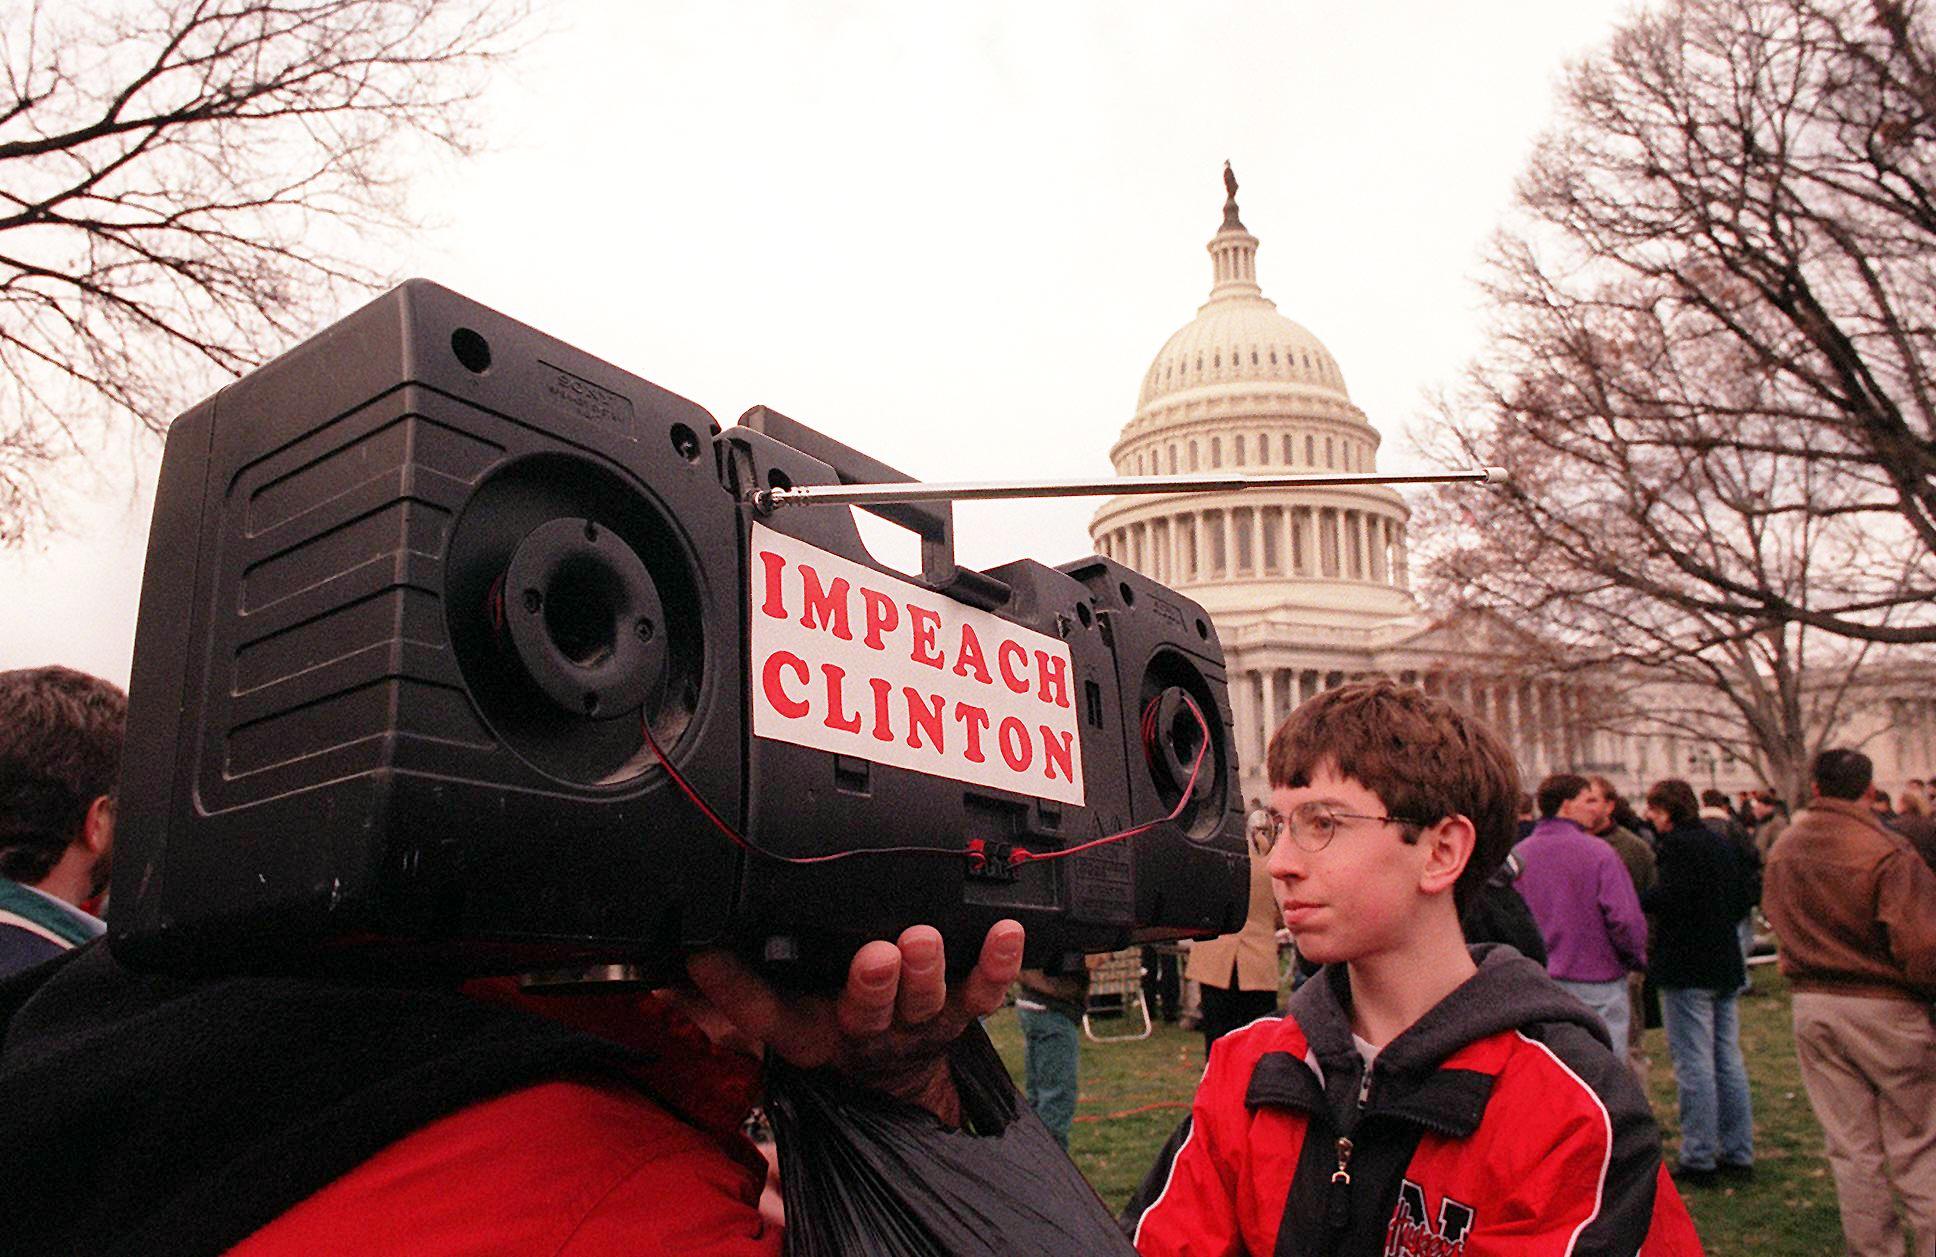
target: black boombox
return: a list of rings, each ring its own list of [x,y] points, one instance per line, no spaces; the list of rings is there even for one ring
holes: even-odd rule
[[[957,972],[1000,917],[1026,924],[1029,964],[1156,939],[1238,930],[1247,910],[1247,860],[1221,648],[1203,610],[1171,590],[1100,556],[1053,568],[1023,560],[981,573],[954,566],[951,506],[902,503],[869,508],[921,534],[924,575],[915,580],[873,561],[845,507],[761,508],[759,489],[908,478],[781,415],[758,407],[725,432],[697,405],[436,285],[411,280],[220,392],[176,420],[165,446],[138,620],[111,903],[112,946],[133,964],[192,971],[327,961],[489,973],[621,964],[663,976],[689,948],[721,944],[809,974],[915,922],[940,926]]]

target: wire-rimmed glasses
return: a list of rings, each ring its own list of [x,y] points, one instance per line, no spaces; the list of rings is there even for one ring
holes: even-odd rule
[[[1347,812],[1323,801],[1311,801],[1299,805],[1287,815],[1272,813],[1276,833],[1285,834],[1302,850],[1313,853],[1321,851],[1329,845],[1343,822],[1358,821],[1393,824],[1412,829],[1426,829],[1427,823],[1409,818],[1389,815],[1382,816]]]

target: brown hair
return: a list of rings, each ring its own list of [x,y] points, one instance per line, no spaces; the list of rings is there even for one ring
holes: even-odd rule
[[[77,835],[93,800],[113,793],[118,773],[126,711],[126,694],[107,681],[62,666],[0,672],[0,875],[31,885],[45,878]]]
[[[1647,805],[1658,809],[1668,816],[1671,828],[1679,828],[1698,824],[1700,820],[1700,807],[1691,784],[1682,779],[1670,778],[1658,781],[1648,790],[1645,800]]]
[[[1515,840],[1520,783],[1516,763],[1504,743],[1486,725],[1420,690],[1382,678],[1326,690],[1298,707],[1272,737],[1266,759],[1272,787],[1308,786],[1312,773],[1326,761],[1376,794],[1394,817],[1427,826],[1457,814],[1469,818],[1476,832],[1475,848],[1455,887],[1455,902],[1461,914],[1503,859]],[[1417,834],[1407,829],[1402,840],[1415,843]]]

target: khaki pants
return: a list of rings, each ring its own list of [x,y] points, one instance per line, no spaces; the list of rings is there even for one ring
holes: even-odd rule
[[[1902,1197],[1917,1256],[1936,1250],[1936,1027],[1928,1008],[1903,1001],[1803,992],[1793,996],[1793,1026],[1800,1071],[1825,1140],[1836,1187],[1847,1251],[1854,1257],[1904,1257],[1903,1234],[1891,1201],[1891,1186]]]

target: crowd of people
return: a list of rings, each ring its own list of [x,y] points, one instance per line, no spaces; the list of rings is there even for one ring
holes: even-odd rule
[[[1793,813],[1768,792],[1730,800],[1672,777],[1653,783],[1635,811],[1604,777],[1560,772],[1524,795],[1506,745],[1480,722],[1416,689],[1376,680],[1327,690],[1294,710],[1268,743],[1269,802],[1249,816],[1250,914],[1242,932],[1193,946],[1182,978],[1196,989],[1208,1062],[1191,1105],[1121,1222],[1140,1253],[1699,1253],[1681,1193],[1755,1175],[1753,1112],[1737,1014],[1763,913],[1793,993],[1794,1050],[1825,1140],[1850,1254],[1928,1252],[1936,1242],[1936,862],[1927,786],[1911,781],[1888,806],[1859,750],[1825,750],[1812,765],[1812,797]],[[997,924],[966,981],[946,983],[939,935],[922,927],[860,949],[838,994],[782,995],[729,953],[695,955],[680,990],[538,1005],[492,983],[433,992],[294,977],[179,979],[129,973],[97,939],[114,844],[114,788],[126,700],[115,686],[64,668],[0,672],[0,976],[0,1102],[10,1114],[0,1246],[30,1251],[387,1252],[490,1251],[773,1253],[781,1242],[768,1165],[739,1134],[766,1049],[916,1105],[945,1126],[964,1121],[947,1053],[967,1025],[1000,1006],[1012,983],[1026,1043],[1027,1099],[1066,1147],[1087,974],[1021,971],[1021,927]],[[1663,1024],[1678,1097],[1681,1143],[1671,1166],[1644,1093],[1643,1029]],[[1279,1006],[1279,934],[1294,941],[1302,980]],[[1165,1018],[1181,1015],[1177,976],[1157,973]]]
[[[1629,1068],[1644,1082],[1643,1027],[1663,1025],[1677,1090],[1681,1142],[1673,1178],[1694,1189],[1754,1176],[1753,1109],[1735,1002],[1754,990],[1747,963],[1755,952],[1758,908],[1779,941],[1778,961],[1792,988],[1797,1061],[1825,1139],[1849,1254],[1901,1256],[1906,1234],[1917,1252],[1936,1250],[1936,854],[1927,783],[1908,781],[1896,810],[1873,782],[1872,761],[1855,749],[1822,752],[1811,766],[1811,799],[1791,818],[1787,804],[1770,790],[1744,791],[1732,805],[1724,794],[1669,777],[1650,786],[1637,815],[1605,777],[1555,773],[1524,798],[1513,886],[1537,923],[1550,975],[1602,1019],[1614,1044],[1627,1043]]]

